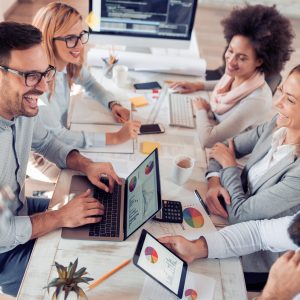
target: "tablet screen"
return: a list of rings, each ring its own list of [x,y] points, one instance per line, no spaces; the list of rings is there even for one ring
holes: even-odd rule
[[[166,287],[171,291],[177,295],[181,297],[184,284],[185,277],[187,269],[187,264],[183,261],[144,230],[143,231],[144,238],[141,237],[138,247],[137,248],[138,253],[134,260],[137,266],[143,270],[147,273],[157,281]],[[142,239],[144,244],[140,245],[142,242]]]

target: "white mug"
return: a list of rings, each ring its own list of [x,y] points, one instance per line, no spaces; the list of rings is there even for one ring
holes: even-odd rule
[[[181,155],[183,156],[178,156],[173,160],[171,174],[171,178],[173,182],[179,185],[181,185],[185,183],[189,178],[191,176],[194,165],[194,159],[188,156]]]
[[[128,67],[123,65],[117,65],[113,67],[112,76],[112,77],[116,84],[120,87],[125,87],[128,81]]]

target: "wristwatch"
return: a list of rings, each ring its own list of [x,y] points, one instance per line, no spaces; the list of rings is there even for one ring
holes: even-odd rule
[[[108,105],[109,109],[112,110],[112,108],[114,105],[118,105],[122,106],[120,102],[116,101],[110,101]]]

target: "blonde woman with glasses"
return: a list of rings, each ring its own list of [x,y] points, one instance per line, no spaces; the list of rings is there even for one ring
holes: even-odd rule
[[[140,121],[129,121],[130,112],[117,101],[114,95],[105,90],[92,76],[88,70],[83,65],[84,50],[89,38],[89,34],[85,27],[83,18],[76,9],[62,2],[52,2],[38,11],[33,20],[33,25],[40,29],[43,34],[43,45],[46,51],[50,65],[53,65],[57,70],[55,81],[49,92],[41,99],[43,103],[40,107],[40,117],[45,126],[57,137],[67,143],[80,148],[97,147],[107,145],[120,144],[130,139],[134,139],[139,131],[140,125]],[[67,117],[70,98],[70,91],[73,83],[81,85],[95,100],[108,109],[110,109],[117,122],[123,123],[122,128],[117,132],[107,132],[103,134],[92,132],[83,132],[73,131],[66,128]],[[41,173],[49,173],[49,176],[54,180],[57,173],[39,157],[35,157],[33,161],[35,165],[39,165]]]

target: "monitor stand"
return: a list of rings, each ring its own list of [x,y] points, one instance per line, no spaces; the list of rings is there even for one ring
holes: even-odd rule
[[[186,57],[192,57],[199,58],[200,56],[197,39],[194,30],[192,32],[191,40],[188,48],[184,49],[178,48],[163,48],[151,47],[127,46],[125,47],[125,51],[128,52],[133,52],[149,54],[160,55],[176,55]]]
[[[126,52],[131,52],[144,53],[151,54],[152,52],[151,48],[147,47],[142,47],[130,46],[126,46],[125,49]]]

